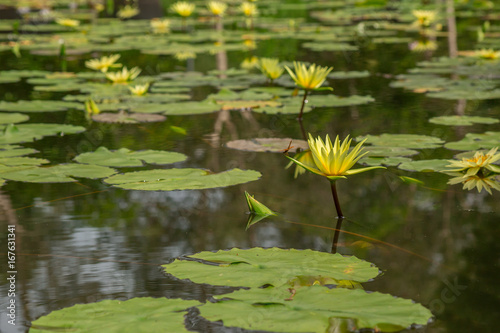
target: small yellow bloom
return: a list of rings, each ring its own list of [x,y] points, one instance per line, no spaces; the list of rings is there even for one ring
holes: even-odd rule
[[[299,62],[294,62],[294,67],[295,73],[287,66],[284,67],[288,72],[297,85],[301,87],[306,90],[311,90],[318,89],[325,81],[327,76],[333,68],[331,67],[323,67],[313,64],[307,68],[305,63]]]
[[[161,20],[157,18],[155,18],[150,21],[150,26],[154,34],[162,34],[169,33],[170,31],[170,21],[167,19],[163,19]]]
[[[141,70],[137,67],[132,68],[130,71],[125,66],[121,71],[106,73],[106,78],[114,83],[126,83],[133,80],[140,74]]]
[[[248,2],[243,2],[240,7],[240,10],[245,16],[250,17],[256,16],[258,13],[257,7],[255,4]]]
[[[482,49],[475,52],[475,56],[486,60],[496,60],[500,58],[500,51],[495,51],[492,49]]]
[[[240,65],[241,68],[249,70],[254,68],[257,67],[258,62],[258,58],[254,56],[253,56],[249,58],[245,58],[241,64]]]
[[[492,164],[500,159],[500,153],[496,153],[499,147],[495,147],[485,154],[482,152],[476,152],[472,158],[464,158],[460,161],[454,160],[450,160],[451,164],[446,166],[449,168],[453,168],[446,171],[457,172],[465,172],[464,177],[474,176],[479,174],[479,176],[485,175],[489,172],[500,173],[500,166]]]
[[[116,63],[115,62],[120,58],[120,54],[113,54],[115,55],[108,56],[104,56],[99,59],[92,59],[85,62],[85,66],[91,69],[95,70],[99,70],[104,73],[106,73],[107,72],[109,68],[118,68],[122,66],[122,64]]]
[[[176,53],[175,52],[174,56],[177,60],[182,61],[189,59],[194,59],[196,58],[196,54],[194,52],[190,51],[181,51]]]
[[[434,51],[438,48],[438,44],[434,41],[433,40],[425,39],[426,40],[421,40],[411,43],[409,47],[411,51],[415,52],[419,52]]]
[[[59,18],[55,20],[56,23],[62,26],[70,27],[75,28],[79,26],[80,25],[80,21],[72,19],[63,18]]]
[[[188,17],[193,13],[195,9],[195,5],[191,3],[184,1],[178,1],[171,6],[171,10],[175,12],[179,15],[183,17]]]
[[[207,5],[208,8],[214,15],[222,17],[224,14],[227,8],[227,4],[224,3],[219,1],[209,1]]]
[[[355,169],[351,169],[357,162],[361,158],[369,152],[363,152],[362,146],[366,139],[359,143],[350,152],[349,150],[352,139],[349,139],[349,136],[341,143],[338,136],[337,136],[333,145],[327,134],[325,142],[319,137],[315,140],[310,133],[308,142],[314,163],[314,165],[308,164],[287,156],[290,160],[309,171],[319,175],[327,177],[331,182],[343,178],[347,176],[375,169],[381,168],[385,169],[385,167],[378,166]]]
[[[130,86],[128,87],[130,91],[133,95],[139,96],[143,96],[144,95],[148,92],[149,86],[149,84],[143,84],[145,85],[140,85]]]
[[[102,12],[105,8],[105,6],[104,5],[100,3],[96,3],[94,6],[94,9],[98,12]]]
[[[117,12],[117,16],[121,19],[127,19],[135,16],[139,14],[140,12],[140,11],[137,7],[133,7],[129,5],[127,5],[125,6]]]
[[[258,67],[264,75],[272,81],[278,78],[283,74],[284,70],[284,69],[279,63],[279,59],[275,58],[260,58],[258,61]]]
[[[430,24],[436,20],[437,14],[435,11],[427,10],[413,10],[412,12],[413,16],[415,16],[417,20],[413,24],[422,27],[426,27],[430,26]]]
[[[492,193],[491,189],[496,189],[494,190],[500,191],[500,184],[498,180],[496,175],[492,175],[487,177],[483,177],[476,175],[469,176],[465,176],[461,173],[457,172],[458,173],[450,173],[448,174],[455,177],[449,180],[448,184],[452,185],[462,183],[463,185],[463,189],[471,190],[476,187],[479,193],[484,189],[491,195]]]

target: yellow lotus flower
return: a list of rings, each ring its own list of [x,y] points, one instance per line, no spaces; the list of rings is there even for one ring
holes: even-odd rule
[[[223,3],[225,2],[215,1],[209,1],[207,5],[208,8],[214,15],[222,17],[224,14],[227,8],[227,4]]]
[[[174,56],[177,60],[182,61],[189,59],[194,59],[196,58],[196,54],[194,52],[190,51],[181,51],[176,53],[175,52]]]
[[[56,23],[62,26],[70,27],[75,28],[79,26],[80,25],[80,21],[72,19],[63,18],[59,18],[55,20]]]
[[[162,34],[169,33],[170,31],[170,21],[166,19],[161,20],[157,18],[155,18],[150,21],[150,26],[154,34]]]
[[[279,59],[275,58],[260,58],[258,61],[258,67],[264,75],[272,81],[278,78],[283,74],[284,70],[284,69],[279,63]]]
[[[188,17],[193,13],[195,9],[195,5],[191,3],[184,1],[178,1],[171,6],[171,10],[175,12],[179,15],[183,17]]]
[[[258,58],[254,56],[248,58],[247,59],[246,57],[240,65],[241,68],[249,70],[254,68],[257,67],[258,62]]]
[[[315,167],[315,163],[312,154],[311,150],[305,150],[307,151],[302,151],[298,153],[294,156],[294,158],[302,163],[307,165],[311,167]],[[306,172],[305,168],[297,164],[294,173],[294,178],[296,178]],[[293,165],[294,163],[292,160],[286,167],[287,169]]]
[[[362,146],[366,139],[359,143],[349,152],[350,145],[352,140],[348,137],[341,143],[338,136],[337,136],[333,145],[327,134],[325,142],[319,137],[315,140],[310,133],[308,142],[314,164],[304,163],[296,159],[286,156],[293,162],[309,171],[319,175],[327,177],[331,182],[343,178],[347,176],[375,169],[385,169],[385,167],[378,166],[355,169],[351,169],[359,159],[366,155],[369,152],[363,152]]]
[[[460,161],[454,160],[450,160],[451,164],[446,166],[449,168],[453,168],[446,171],[457,172],[465,172],[463,178],[478,175],[481,177],[486,175],[486,173],[492,172],[500,174],[500,166],[492,164],[500,159],[500,153],[496,153],[499,147],[495,147],[485,154],[482,152],[476,152],[472,158],[464,158]]]
[[[133,80],[140,74],[141,70],[137,67],[132,68],[130,71],[125,66],[121,71],[106,73],[106,78],[114,83],[126,83]]]
[[[435,11],[427,10],[413,10],[412,12],[413,16],[415,16],[417,20],[413,23],[421,27],[426,27],[430,26],[430,24],[436,20],[437,14]]]
[[[489,60],[496,60],[500,58],[500,51],[495,51],[492,49],[483,49],[476,51],[474,55],[482,59]]]
[[[143,84],[145,85],[140,85],[130,86],[128,87],[130,91],[133,95],[140,96],[141,96],[145,95],[148,91],[150,85],[148,84]]]
[[[465,176],[459,172],[455,173],[449,173],[449,175],[456,176],[449,180],[448,184],[452,185],[462,183],[463,185],[463,189],[471,190],[476,187],[479,193],[484,189],[491,195],[492,193],[491,189],[496,189],[494,190],[500,191],[500,183],[497,178],[497,175],[487,176],[489,177],[483,177],[476,175],[469,176]]]
[[[419,40],[411,43],[409,47],[411,51],[415,52],[419,52],[434,51],[438,48],[438,44],[436,42],[432,40],[427,39],[425,40]]]
[[[140,12],[140,11],[137,7],[133,7],[129,5],[127,5],[125,6],[117,12],[117,16],[121,19],[127,19],[135,16],[139,14]]]
[[[99,59],[92,59],[85,62],[85,66],[91,69],[95,70],[99,70],[104,73],[106,73],[107,72],[109,68],[118,68],[122,66],[122,64],[116,63],[115,62],[120,58],[120,54],[113,54],[115,55],[108,56],[104,56]]]
[[[299,62],[294,62],[294,67],[295,73],[287,66],[284,67],[288,72],[297,85],[301,87],[306,90],[314,90],[319,88],[325,81],[327,76],[333,68],[331,67],[323,67],[313,64],[307,68],[305,63]]]
[[[245,16],[250,17],[256,16],[258,13],[257,7],[255,4],[248,2],[243,2],[240,7],[240,10]]]

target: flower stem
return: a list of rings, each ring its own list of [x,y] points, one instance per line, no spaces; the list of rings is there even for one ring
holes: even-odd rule
[[[300,121],[302,120],[302,117],[304,109],[306,103],[306,99],[308,94],[308,90],[305,90],[303,98],[301,107],[300,112],[300,113],[297,119]]]
[[[338,241],[342,224],[344,218],[342,217],[340,217],[337,222],[333,239],[331,253],[335,254],[336,252],[337,254],[337,249]]]
[[[333,198],[337,213],[339,219],[345,218],[344,217],[340,205],[336,188],[336,183],[335,181],[331,181],[331,189]]]

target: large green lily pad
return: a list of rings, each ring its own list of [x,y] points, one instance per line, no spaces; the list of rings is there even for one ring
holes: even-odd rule
[[[453,126],[469,126],[475,124],[494,124],[499,122],[499,120],[494,118],[487,117],[471,116],[465,116],[451,115],[453,116],[448,116],[434,117],[429,119],[429,122],[436,124],[442,125]]]
[[[249,330],[260,330],[278,332],[312,332],[316,333],[337,332],[337,325],[347,324],[349,329],[340,331],[356,331],[364,329],[373,329],[377,331],[392,332],[404,329],[414,324],[425,325],[432,316],[431,312],[421,305],[408,300],[377,292],[368,293],[361,289],[352,289],[340,288],[330,289],[320,286],[312,286],[296,288],[253,288],[249,290],[239,290],[227,295],[215,296],[219,301],[215,303],[207,303],[199,308],[201,316],[211,321],[222,321],[225,326],[243,328]],[[347,322],[338,319],[353,319]]]
[[[259,171],[234,169],[219,173],[213,173],[202,169],[187,168],[183,169],[161,169],[133,172],[118,175],[105,179],[105,182],[119,188],[134,190],[166,191],[177,190],[184,190],[216,188],[242,184],[259,179],[261,175]]]
[[[77,181],[72,177],[79,178],[83,178],[96,179],[110,176],[117,172],[114,169],[102,166],[94,165],[70,164],[62,164],[60,165],[45,167],[37,167],[23,166],[4,168],[0,168],[0,178],[9,180],[26,182],[45,183],[49,183],[72,182]]]
[[[145,297],[146,298],[134,298],[126,301],[112,300],[105,300],[100,302],[87,304],[79,304],[53,312],[36,320],[31,323],[30,333],[55,332],[72,332],[76,333],[93,332],[125,333],[158,332],[192,332],[185,329],[184,318],[189,307],[200,305],[198,301],[189,300]]]
[[[283,152],[289,148],[289,151],[294,152],[300,149],[305,150],[309,148],[307,141],[297,139],[283,138],[253,138],[255,139],[241,140],[235,140],[227,142],[226,145],[229,148],[246,151],[265,152]]]
[[[164,151],[151,150],[139,151],[132,151],[126,148],[122,148],[112,152],[105,147],[99,147],[96,151],[82,154],[75,157],[74,160],[80,163],[116,167],[134,167],[143,166],[144,162],[150,164],[159,164],[157,165],[169,164],[183,161],[187,159],[187,156],[181,153]]]
[[[28,142],[40,139],[45,136],[73,134],[85,131],[85,127],[59,124],[24,124],[16,125],[10,124],[3,128],[0,125],[0,144],[6,144]]]
[[[0,101],[0,111],[21,112],[44,112],[61,111],[65,111],[72,108],[75,109],[80,109],[82,104],[76,103],[63,101],[49,100],[33,100],[31,101],[21,100],[16,102],[10,102]]]
[[[483,133],[479,134],[475,133],[468,133],[462,140],[454,142],[450,142],[445,144],[445,148],[457,150],[469,150],[490,149],[496,147],[500,147],[500,132],[495,132],[490,131]]]
[[[19,113],[0,113],[0,124],[10,124],[23,122],[29,120],[29,116]]]
[[[313,95],[308,98],[309,104],[314,107],[340,107],[358,105],[366,104],[375,101],[371,96],[362,96],[354,95],[346,97],[338,96],[331,94],[327,95]]]
[[[401,163],[399,166],[400,169],[411,171],[428,172],[435,172],[442,171],[446,170],[445,166],[450,164],[449,160],[439,159],[433,159],[431,160],[424,160],[405,162]]]
[[[364,136],[355,138],[359,141],[365,139],[367,139],[366,143],[369,143],[375,146],[400,147],[405,148],[421,149],[424,148],[437,148],[441,146],[444,141],[439,138],[430,136],[411,134],[382,134],[377,136],[369,135]],[[371,147],[367,147],[368,150]]]
[[[310,250],[299,250],[293,249],[287,250],[276,248],[265,249],[261,248],[254,248],[246,250],[234,248],[227,251],[209,252],[205,251],[189,256],[185,259],[177,259],[173,262],[163,266],[166,272],[180,279],[188,279],[196,283],[205,283],[209,284],[239,287],[259,287],[270,284],[274,286],[289,285],[302,278],[310,278],[322,284],[337,284],[344,280],[359,282],[365,282],[377,276],[379,272],[377,268],[371,264],[353,256],[349,257]],[[198,260],[205,261],[212,264],[203,263]]]

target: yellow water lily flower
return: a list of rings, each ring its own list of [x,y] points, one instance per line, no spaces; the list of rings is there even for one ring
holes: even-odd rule
[[[188,17],[193,13],[195,9],[195,5],[191,3],[184,1],[178,1],[171,6],[171,10],[175,12],[179,15],[183,17]]]
[[[56,23],[62,26],[70,27],[75,28],[79,26],[80,25],[80,21],[72,19],[63,18],[59,18],[55,20]]]
[[[310,65],[308,69],[305,63],[299,62],[294,62],[294,72],[287,66],[284,67],[288,72],[297,85],[301,87],[306,90],[314,90],[320,88],[326,79],[328,74],[332,71],[333,67],[326,67],[318,66],[315,64]]]
[[[305,150],[307,151],[302,151],[293,156],[295,157],[294,158],[302,163],[307,165],[311,167],[315,167],[315,163],[312,154],[311,150]],[[294,173],[294,178],[296,178],[300,175],[304,174],[307,170],[305,168],[297,164]],[[292,160],[286,167],[287,169],[293,165],[294,163]]]
[[[319,137],[315,140],[310,133],[308,142],[314,163],[314,165],[302,162],[294,158],[287,156],[293,162],[309,171],[319,175],[327,177],[331,182],[343,178],[347,176],[375,169],[385,169],[385,167],[378,166],[355,169],[351,169],[357,162],[361,158],[369,152],[364,152],[362,146],[366,139],[359,143],[350,151],[351,140],[348,135],[342,143],[341,143],[338,135],[333,144],[327,134],[325,142]]]
[[[435,21],[437,17],[437,13],[436,11],[428,10],[413,10],[412,13],[416,20],[414,24],[421,27],[426,27],[430,26],[431,23]]]
[[[189,59],[194,59],[196,58],[196,54],[194,52],[190,51],[181,51],[176,53],[175,52],[174,56],[177,60],[182,61]]]
[[[496,60],[500,58],[500,51],[496,51],[492,49],[483,49],[476,51],[474,55],[482,59],[489,60]]]
[[[145,95],[148,91],[150,85],[147,83],[148,84],[140,85],[130,86],[128,87],[130,91],[133,95],[140,96],[141,96]]]
[[[244,59],[240,65],[241,68],[245,69],[250,70],[256,67],[257,67],[258,62],[258,58],[254,56],[247,58]]]
[[[257,7],[255,4],[248,2],[243,2],[240,7],[240,10],[245,16],[250,17],[256,16],[258,13]]]
[[[140,11],[137,7],[133,7],[129,5],[127,5],[125,6],[117,12],[117,16],[121,19],[126,19],[131,18],[139,14],[140,12]]]
[[[126,83],[133,80],[140,74],[141,70],[137,67],[132,68],[130,71],[125,66],[121,71],[106,73],[106,78],[114,83]]]
[[[167,19],[161,19],[155,18],[150,21],[150,26],[154,34],[162,34],[169,33],[170,31],[170,21]]]
[[[413,42],[409,45],[410,50],[414,52],[418,52],[435,51],[438,47],[438,45],[436,41],[426,39],[424,40],[420,40]]]
[[[222,17],[224,14],[227,8],[227,4],[223,2],[217,1],[210,1],[209,3],[208,1],[207,7],[214,15]]]
[[[497,175],[487,176],[489,177],[483,177],[476,175],[469,176],[465,176],[461,173],[457,172],[458,173],[449,173],[449,175],[456,176],[449,180],[448,184],[452,185],[462,183],[463,185],[463,189],[471,190],[477,188],[479,194],[483,188],[491,195],[492,193],[491,189],[496,189],[494,190],[500,191],[500,183],[498,180]]]
[[[284,69],[279,63],[279,59],[275,58],[260,58],[258,61],[257,65],[258,67],[264,75],[272,81],[278,78],[283,74],[284,70]]]
[[[476,152],[472,158],[463,158],[459,161],[455,160],[450,160],[451,164],[446,166],[449,168],[447,171],[456,172],[464,172],[463,177],[475,176],[476,175],[482,176],[489,172],[500,173],[500,166],[492,164],[495,162],[500,160],[500,153],[496,153],[499,147],[495,147],[489,151],[485,154],[482,152]]]
[[[109,68],[118,68],[122,66],[122,64],[116,63],[115,62],[120,58],[120,54],[116,54],[108,56],[104,56],[99,59],[92,59],[85,62],[85,66],[89,68],[94,70],[98,70],[104,73],[106,73],[107,72]]]

